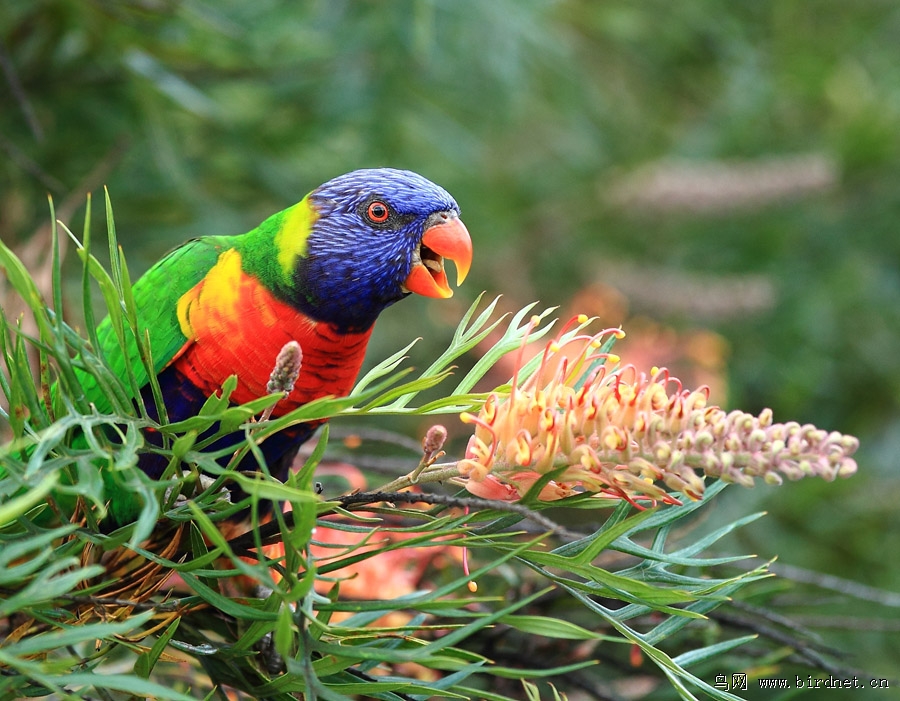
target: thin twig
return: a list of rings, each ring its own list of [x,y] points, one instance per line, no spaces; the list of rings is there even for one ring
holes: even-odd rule
[[[44,138],[44,132],[29,101],[13,64],[7,51],[5,43],[0,38],[0,66],[8,83],[10,90],[18,105],[32,134],[37,142],[42,142]]]
[[[837,651],[819,644],[805,640],[798,636],[780,630],[756,617],[747,617],[723,611],[713,611],[706,615],[711,618],[727,625],[754,632],[767,639],[779,644],[791,647],[795,652],[795,656],[804,663],[816,669],[820,669],[839,678],[850,678],[855,677],[871,679],[868,672],[852,667],[835,663],[825,657],[823,651],[834,655]]]
[[[451,463],[443,463],[430,465],[413,478],[413,472],[398,478],[380,487],[377,492],[396,492],[403,489],[417,485],[436,482],[443,482],[459,476],[458,465],[455,461]]]
[[[748,614],[754,618],[759,618],[767,621],[775,625],[783,627],[796,632],[797,634],[813,639],[817,644],[820,650],[827,651],[832,654],[840,654],[840,651],[832,648],[827,648],[822,641],[819,635],[805,627],[797,621],[787,616],[782,615],[763,607],[755,606],[739,600],[732,600],[729,606]]]
[[[900,620],[858,616],[826,615],[817,616],[813,615],[802,615],[798,614],[794,616],[797,623],[804,626],[819,629],[827,629],[841,631],[890,632],[900,632]]]
[[[125,599],[101,597],[84,595],[62,594],[58,598],[78,604],[88,604],[106,606],[117,606],[133,608],[137,610],[148,610],[152,609],[162,613],[175,612],[185,607],[179,599],[169,600],[165,600],[160,602],[146,601],[141,602]]]
[[[393,503],[421,503],[466,508],[475,511],[493,510],[517,514],[537,524],[548,532],[569,539],[583,538],[584,534],[574,533],[550,519],[518,503],[497,501],[471,497],[456,497],[448,495],[407,492],[391,492],[379,490],[375,492],[360,492],[330,499],[344,507],[368,505],[384,502]],[[229,541],[230,546],[235,550],[254,548],[258,541],[266,545],[279,541],[282,536],[281,528],[276,521],[258,525],[257,534],[252,531],[245,532]],[[287,527],[293,527],[293,513],[285,513],[284,517]]]
[[[340,497],[334,500],[345,506],[386,502],[424,503],[434,505],[443,505],[461,508],[468,508],[475,511],[490,510],[503,511],[517,514],[538,524],[550,532],[566,536],[571,535],[567,529],[548,518],[518,503],[483,499],[474,497],[456,497],[448,495],[407,492],[384,492],[378,491],[353,494]]]
[[[869,601],[889,607],[900,607],[900,593],[880,589],[836,576],[781,563],[773,563],[769,568],[776,574],[792,581],[809,584],[850,596],[857,599]]]
[[[62,181],[49,173],[36,161],[0,131],[0,147],[15,164],[38,180],[45,189],[56,194],[63,191],[67,188]]]

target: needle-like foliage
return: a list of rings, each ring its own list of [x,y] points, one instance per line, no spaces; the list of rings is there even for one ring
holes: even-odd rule
[[[488,394],[473,390],[499,359],[551,331],[550,309],[534,315],[532,305],[507,318],[495,315],[496,300],[479,311],[480,299],[464,315],[445,352],[417,374],[406,361],[413,343],[372,367],[348,397],[319,399],[275,420],[267,418],[283,389],[241,406],[230,406],[231,380],[194,417],[177,423],[154,422],[139,397],[135,368],[126,364],[123,378],[97,350],[92,290],[98,287],[121,348],[134,336],[161,417],[164,399],[155,383],[149,340],[140,335],[124,254],[118,246],[108,197],[109,268],[94,257],[88,214],[82,236],[71,235],[83,265],[81,312],[87,329],[82,334],[63,319],[59,260],[54,261],[52,304],[42,298],[33,279],[11,250],[0,242],[0,266],[35,318],[38,335],[27,337],[16,319],[0,318],[0,387],[7,403],[1,414],[9,437],[0,450],[0,700],[24,697],[189,699],[228,686],[257,698],[388,699],[464,698],[509,699],[541,697],[536,680],[553,680],[549,694],[561,699],[566,685],[592,689],[596,699],[621,674],[597,665],[601,660],[638,666],[683,698],[738,699],[693,670],[750,642],[754,636],[709,634],[702,642],[684,634],[746,585],[768,576],[765,566],[735,567],[744,557],[716,555],[722,539],[761,515],[742,516],[708,533],[690,527],[727,485],[715,480],[685,503],[659,486],[644,491],[655,498],[638,505],[624,492],[589,490],[582,474],[548,456],[530,491],[505,500],[478,498],[458,489],[474,478],[466,461],[437,462],[446,431],[431,434],[418,468],[410,473],[399,460],[393,480],[380,488],[324,497],[313,478],[328,446],[326,429],[304,464],[282,484],[262,469],[251,475],[231,468],[268,436],[293,423],[348,416],[361,425],[375,415],[478,415],[524,394],[544,370],[541,359],[522,362],[518,378]],[[103,472],[140,497],[144,507],[136,521],[111,532],[103,526],[107,507]],[[114,412],[102,415],[85,400],[75,369],[92,374]],[[136,465],[143,450],[168,456],[169,466],[161,480],[150,480]],[[234,456],[203,452],[217,437],[242,427],[246,438]],[[397,569],[421,562],[429,573],[401,592],[388,586]],[[455,363],[490,337],[496,339],[467,372],[451,383]],[[343,594],[368,566],[380,576],[364,596]],[[555,502],[537,498],[542,489],[569,475],[568,492]],[[415,483],[451,487],[445,492],[401,492]],[[603,358],[583,358],[593,377],[610,357],[606,345]],[[424,391],[456,384],[437,399],[420,399]],[[245,498],[233,504],[225,485],[236,482]],[[482,449],[465,460],[497,455],[481,437]],[[147,427],[164,437],[160,446],[143,440]],[[566,373],[574,394],[589,386]],[[570,342],[582,325],[553,343]],[[544,656],[556,643],[568,652]],[[295,348],[284,355],[302,362]]]

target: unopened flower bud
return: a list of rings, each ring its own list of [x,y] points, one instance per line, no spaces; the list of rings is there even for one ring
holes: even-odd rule
[[[299,376],[302,362],[302,350],[300,344],[296,341],[290,341],[283,346],[277,356],[275,366],[270,376],[267,386],[267,392],[271,394],[280,392],[286,395],[292,391]]]
[[[423,451],[426,457],[432,456],[441,450],[447,438],[448,434],[447,430],[444,426],[436,424],[430,427],[426,433],[422,443]]]

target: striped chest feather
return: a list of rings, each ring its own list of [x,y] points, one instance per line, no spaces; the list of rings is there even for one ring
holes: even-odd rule
[[[314,321],[275,297],[253,277],[242,271],[240,253],[234,249],[223,253],[205,278],[179,299],[177,310],[178,320],[187,342],[170,364],[207,397],[217,390],[232,373],[238,377],[238,386],[232,396],[232,402],[243,403],[266,394],[266,387],[278,353],[285,344],[293,340],[300,344],[303,355],[300,375],[292,393],[275,407],[275,415],[280,415],[312,400],[327,395],[344,396],[351,390],[362,364],[371,329],[361,333],[340,333],[331,325]]]

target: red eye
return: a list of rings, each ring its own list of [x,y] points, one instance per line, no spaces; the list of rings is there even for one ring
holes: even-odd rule
[[[374,223],[383,223],[388,220],[390,213],[386,204],[377,200],[370,203],[366,211],[368,219]]]

